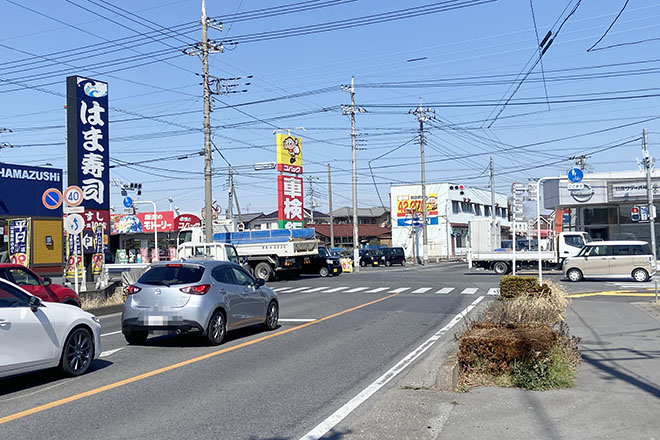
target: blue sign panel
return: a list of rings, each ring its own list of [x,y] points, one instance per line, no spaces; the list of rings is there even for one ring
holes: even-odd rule
[[[62,191],[62,169],[35,167],[0,163],[0,216],[25,216],[62,217],[62,208],[48,209],[44,204],[42,198],[46,190],[53,188]]]
[[[421,218],[415,219],[415,222],[410,216],[405,218],[401,218],[397,219],[397,226],[409,226],[407,227],[414,226],[421,227]],[[427,225],[439,225],[438,217],[427,217],[426,220]]]
[[[573,183],[577,183],[581,182],[584,176],[584,175],[583,171],[579,168],[572,168],[568,173],[568,177],[569,181]]]
[[[123,200],[123,204],[125,208],[131,208],[133,204],[133,201],[131,197],[125,197]]]
[[[68,184],[79,186],[83,192],[83,201],[80,206],[94,210],[109,210],[109,150],[108,127],[108,84],[91,79],[75,76],[67,77],[67,146],[68,168]]]

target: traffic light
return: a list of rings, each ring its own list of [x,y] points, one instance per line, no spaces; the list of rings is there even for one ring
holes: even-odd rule
[[[638,206],[633,206],[631,212],[631,219],[633,222],[637,222],[640,221],[641,218],[640,209]]]
[[[450,191],[459,191],[460,196],[461,195],[464,195],[464,192],[465,186],[461,184],[462,185],[450,185],[449,188]]]

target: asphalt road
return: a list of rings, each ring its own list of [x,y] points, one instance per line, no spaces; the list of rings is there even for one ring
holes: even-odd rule
[[[463,263],[446,263],[424,267],[365,268],[358,274],[345,274],[333,278],[302,277],[292,281],[269,283],[278,293],[281,305],[280,328],[270,333],[255,327],[231,333],[221,347],[206,347],[196,337],[163,335],[150,338],[145,346],[127,346],[120,332],[120,315],[102,316],[104,356],[95,362],[89,374],[75,379],[60,379],[55,372],[42,372],[0,381],[0,430],[5,438],[149,438],[299,439],[382,375],[482,295],[487,302],[497,291],[499,276],[484,271],[468,271]],[[618,288],[611,282],[598,281],[566,285],[569,293],[587,293]],[[547,274],[549,278],[561,283],[559,274]]]

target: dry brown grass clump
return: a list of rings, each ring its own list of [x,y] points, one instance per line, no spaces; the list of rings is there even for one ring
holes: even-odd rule
[[[121,288],[119,288],[110,296],[106,298],[101,296],[98,296],[93,298],[81,297],[81,308],[85,310],[96,309],[109,306],[118,305],[124,304],[125,300],[125,296],[121,293]]]

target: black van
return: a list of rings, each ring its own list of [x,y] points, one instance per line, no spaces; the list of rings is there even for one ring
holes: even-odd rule
[[[385,266],[390,266],[394,264],[399,264],[403,266],[406,264],[406,260],[405,253],[402,247],[395,247],[391,248],[386,248],[382,250],[384,255],[385,261]]]

